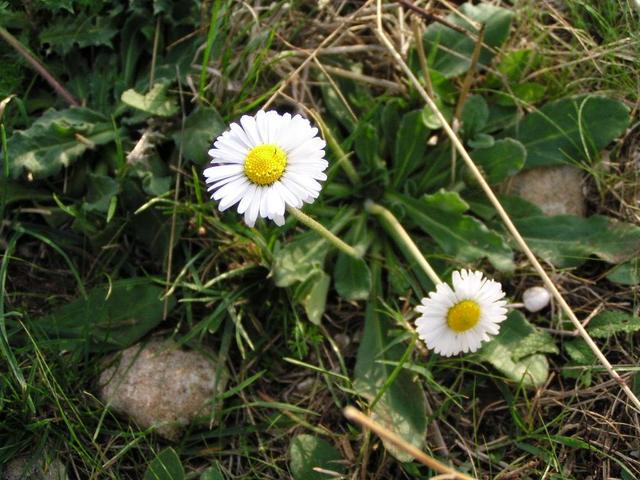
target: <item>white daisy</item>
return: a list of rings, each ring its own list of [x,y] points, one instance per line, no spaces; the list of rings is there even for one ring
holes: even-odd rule
[[[232,123],[227,131],[217,138],[208,154],[212,157],[211,166],[203,171],[213,199],[219,201],[219,210],[223,211],[237,204],[237,212],[244,215],[245,224],[253,227],[258,216],[271,219],[278,225],[283,225],[286,205],[300,209],[304,202],[311,203],[318,196],[321,189],[320,181],[326,180],[325,170],[329,164],[324,158],[325,141],[318,136],[318,129],[312,126],[309,121],[298,115],[292,116],[288,113],[281,115],[274,111],[260,111],[254,116],[243,115],[238,123]]]
[[[490,339],[490,335],[496,335],[500,328],[499,324],[505,320],[507,311],[501,284],[493,280],[485,278],[481,272],[473,272],[464,270],[453,272],[452,279],[453,289],[446,283],[438,284],[435,292],[431,292],[428,298],[423,298],[420,305],[415,310],[422,314],[416,321],[418,335],[428,347],[443,356],[450,356],[463,352],[474,352],[479,348],[482,342]]]

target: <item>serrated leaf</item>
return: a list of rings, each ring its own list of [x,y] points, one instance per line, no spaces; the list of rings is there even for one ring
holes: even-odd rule
[[[543,353],[556,354],[560,352],[552,337],[548,332],[537,329],[523,338],[515,347],[512,352],[512,358],[516,361],[520,361],[530,355],[537,353]]]
[[[35,179],[41,179],[54,175],[63,167],[67,167],[80,157],[89,149],[95,146],[111,142],[115,137],[115,132],[111,123],[102,115],[92,110],[81,107],[72,107],[65,110],[48,110],[26,130],[16,131],[8,140],[8,154],[11,173],[14,178],[19,177],[23,171],[31,173]]]
[[[225,480],[225,477],[222,472],[218,463],[219,462],[215,462],[214,466],[210,467],[201,474],[199,480]]]
[[[559,267],[565,268],[581,266],[592,254],[609,263],[618,263],[637,256],[640,252],[640,227],[599,215],[594,215],[588,218],[566,215],[549,216],[537,215],[524,218],[513,218],[516,226],[534,252],[543,259]]]
[[[513,269],[513,253],[501,235],[494,231],[488,229],[479,219],[463,214],[470,208],[456,192],[441,191],[431,195],[426,195],[420,199],[415,199],[398,194],[389,194],[389,198],[392,202],[396,202],[404,208],[407,218],[411,220],[414,226],[422,230],[433,238],[444,252],[462,262],[469,262],[486,258],[499,270],[508,271]]]
[[[372,171],[380,164],[379,151],[379,146],[380,138],[375,127],[370,122],[362,121],[358,123],[354,135],[354,148],[360,164],[366,171]]]
[[[144,476],[144,480],[183,480],[185,477],[184,469],[177,454],[173,448],[166,448],[159,453],[149,465]]]
[[[524,117],[514,129],[505,134],[520,141],[527,150],[527,159],[525,168],[581,162],[591,162],[599,152],[625,131],[630,121],[628,108],[621,102],[613,99],[597,96],[577,96],[548,103],[538,110]]]
[[[354,376],[355,376],[354,387],[358,393],[370,401],[376,398],[394,369],[388,362],[396,362],[402,357],[403,349],[401,345],[392,343],[390,336],[391,323],[389,318],[381,315],[378,299],[380,294],[380,263],[373,263],[372,270],[373,285],[371,299],[368,303],[365,316],[365,326],[363,336],[358,350]],[[373,408],[372,414],[374,419],[418,448],[422,448],[427,429],[426,398],[420,383],[413,380],[412,375],[405,370],[401,370]],[[385,447],[394,457],[403,462],[412,461],[412,457],[389,442],[383,441]]]
[[[537,330],[529,323],[521,312],[515,310],[509,313],[508,317],[501,325],[499,334],[481,348],[478,353],[479,358],[491,364],[509,379],[517,383],[522,382],[523,386],[530,388],[536,388],[542,386],[546,382],[549,372],[549,366],[546,356],[540,353],[534,353],[518,359],[514,358],[514,352],[521,348],[521,352],[526,351],[531,352],[532,344],[526,345],[531,335],[536,335]],[[548,348],[548,344],[542,344],[543,348]]]
[[[45,332],[48,337],[62,348],[69,350],[86,347],[91,351],[100,352],[127,348],[145,335],[162,321],[164,305],[160,298],[164,290],[146,278],[133,278],[118,281],[95,288],[89,292],[86,299],[82,298],[55,310],[48,316],[33,321],[33,326]],[[169,298],[169,308],[175,306],[175,299]]]
[[[295,435],[289,446],[289,465],[292,475],[295,480],[325,480],[331,477],[325,473],[318,472],[315,468],[331,471],[341,475],[346,470],[340,454],[337,449],[326,441],[318,437],[306,434]]]
[[[118,29],[112,24],[111,19],[106,17],[79,15],[74,17],[70,17],[63,22],[52,23],[41,32],[39,36],[41,43],[48,44],[64,55],[73,49],[76,45],[80,48],[92,46],[105,46],[112,47],[112,39],[118,33]]]
[[[426,150],[429,131],[422,119],[422,110],[415,110],[404,115],[401,120],[398,131],[394,133],[396,138],[394,158],[392,165],[392,186],[397,186],[403,183],[412,171],[421,166]]]
[[[589,323],[587,329],[589,334],[595,338],[607,338],[618,333],[633,333],[640,330],[640,318],[625,312],[612,310],[607,310],[596,315]]]
[[[209,159],[207,152],[211,147],[213,140],[223,132],[226,128],[226,124],[216,109],[211,107],[198,107],[185,119],[184,130],[178,130],[172,137],[178,148],[182,147],[182,153],[185,158],[199,165],[204,165]]]
[[[138,110],[142,111],[150,115],[165,117],[171,116],[177,112],[178,108],[174,100],[167,97],[168,84],[160,83],[156,83],[147,94],[140,94],[133,89],[129,89],[122,93],[121,99],[123,103]]]
[[[272,272],[275,284],[279,287],[286,287],[291,286],[297,282],[305,281],[315,270],[321,270],[329,247],[326,241],[314,234],[310,233],[305,235],[300,236],[275,253],[272,266]]]
[[[423,38],[428,54],[430,66],[448,78],[454,77],[465,73],[470,67],[472,55],[475,43],[471,36],[456,31],[439,23],[432,22],[426,30]],[[485,24],[484,44],[495,49],[504,43],[508,37],[511,21],[514,15],[512,11],[485,3],[474,5],[465,2],[460,8],[461,15],[454,12],[446,17],[447,21],[477,35],[478,30],[465,19],[468,18],[476,22]],[[493,57],[494,52],[486,47],[482,47],[478,61],[479,65],[488,65]]]
[[[472,151],[471,155],[473,159],[483,170],[489,182],[494,184],[502,181],[518,172],[525,165],[527,151],[521,143],[516,140],[509,138],[495,141],[492,146],[485,148],[478,148]]]

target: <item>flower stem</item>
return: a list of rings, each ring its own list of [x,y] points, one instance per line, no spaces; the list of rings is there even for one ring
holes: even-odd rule
[[[298,209],[293,207],[288,207],[289,213],[306,226],[314,230],[331,243],[342,252],[356,259],[362,258],[362,254],[355,248],[349,245],[343,241],[321,224]]]
[[[435,285],[442,283],[439,277],[426,259],[422,254],[417,246],[392,212],[380,205],[370,200],[366,200],[365,205],[366,211],[379,217],[382,225],[393,238],[396,242],[404,247]]]

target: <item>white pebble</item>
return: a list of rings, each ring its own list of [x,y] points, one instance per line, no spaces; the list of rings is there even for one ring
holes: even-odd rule
[[[535,286],[527,289],[523,294],[522,298],[524,305],[525,309],[531,312],[536,312],[541,310],[546,307],[549,303],[551,298],[550,293],[543,287],[539,286]]]

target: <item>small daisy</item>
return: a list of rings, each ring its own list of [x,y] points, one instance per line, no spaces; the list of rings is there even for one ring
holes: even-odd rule
[[[211,166],[203,171],[213,199],[219,201],[218,210],[223,211],[237,204],[237,212],[244,215],[244,222],[252,228],[258,216],[271,219],[278,225],[283,225],[286,206],[300,208],[304,202],[311,203],[317,198],[321,189],[320,181],[326,180],[325,170],[329,164],[324,158],[325,141],[318,136],[318,129],[312,126],[309,121],[298,115],[292,116],[288,113],[281,115],[274,111],[260,111],[254,116],[243,115],[238,123],[232,123],[227,131],[217,138],[208,154],[212,157]]]
[[[482,342],[490,339],[490,335],[496,335],[500,329],[499,324],[505,320],[507,311],[501,284],[493,280],[485,278],[481,272],[473,272],[464,270],[453,272],[452,279],[453,289],[446,283],[438,284],[435,292],[431,292],[428,298],[423,298],[420,305],[415,310],[422,314],[416,321],[418,335],[425,343],[427,347],[444,356],[450,356],[463,352],[474,352],[479,348]]]

